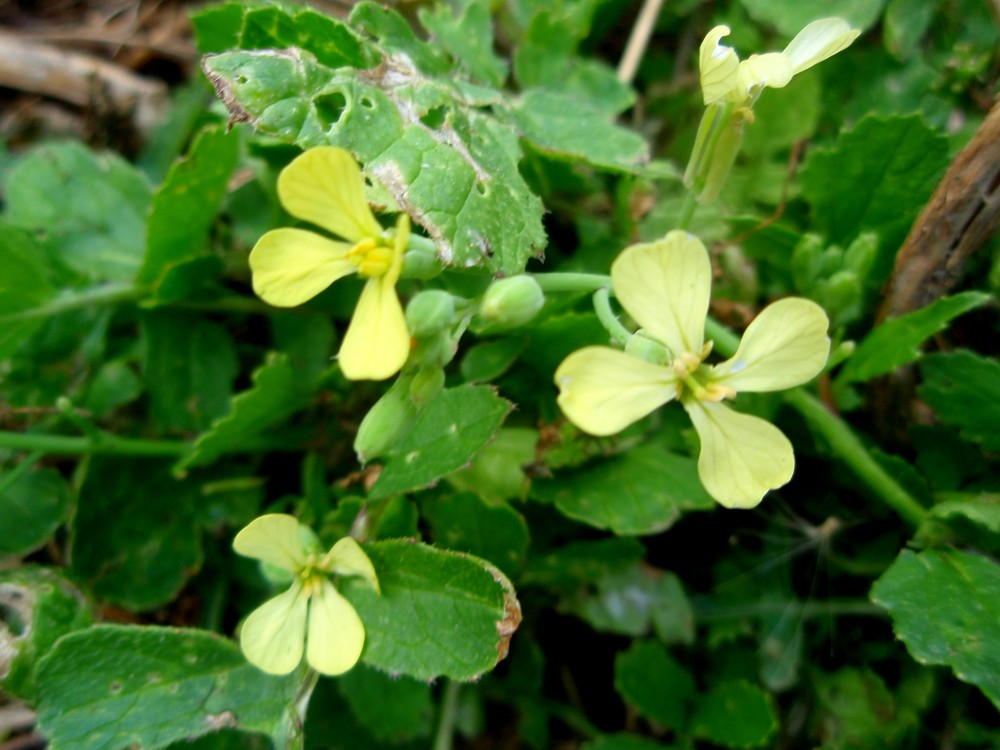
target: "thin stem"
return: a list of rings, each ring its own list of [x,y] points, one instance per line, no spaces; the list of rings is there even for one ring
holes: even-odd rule
[[[445,686],[438,726],[432,750],[451,750],[453,743],[453,739],[458,710],[458,700],[460,689],[460,683],[453,680],[448,680]]]
[[[144,288],[120,284],[110,284],[81,291],[70,291],[55,297],[42,306],[3,315],[0,315],[0,325],[20,321],[44,318],[95,305],[111,305],[136,301],[142,298],[147,292]]]
[[[677,222],[677,229],[683,230],[687,229],[697,207],[697,199],[693,191],[688,190],[685,195],[685,199],[679,216]]]
[[[572,272],[555,272],[547,273],[531,274],[543,292],[577,292],[590,293],[602,288],[611,287],[611,276],[586,273]]]
[[[692,601],[697,620],[705,621],[734,619],[781,614],[793,609],[804,619],[819,617],[844,616],[873,616],[884,617],[888,614],[884,609],[864,599],[836,599],[824,601],[767,601],[733,605],[715,605],[713,600],[707,599],[703,601],[696,599]]]
[[[622,325],[617,316],[611,308],[609,298],[609,290],[604,286],[593,294],[593,305],[599,320],[609,333],[614,341],[624,347],[633,334]]]
[[[102,432],[99,439],[88,437],[75,437],[26,433],[0,432],[0,449],[10,449],[24,451],[37,451],[46,454],[117,454],[143,456],[179,456],[189,450],[191,444],[185,441],[168,441],[125,438]]]

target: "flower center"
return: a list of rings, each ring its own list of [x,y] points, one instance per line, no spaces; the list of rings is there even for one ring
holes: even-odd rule
[[[358,267],[358,275],[367,278],[381,277],[388,271],[392,264],[394,251],[385,238],[366,237],[353,246],[348,252],[346,257]]]
[[[699,354],[684,352],[673,360],[672,366],[679,379],[677,387],[679,399],[686,391],[693,398],[703,401],[719,402],[727,398],[734,398],[736,394],[735,389],[718,383],[711,382],[709,369],[700,367],[713,348],[713,341],[708,341],[704,346]]]

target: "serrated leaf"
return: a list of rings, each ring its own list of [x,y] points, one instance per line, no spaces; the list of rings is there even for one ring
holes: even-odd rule
[[[697,475],[696,462],[689,457],[673,453],[659,446],[643,445],[608,460],[589,465],[573,473],[561,473],[551,480],[537,480],[532,484],[531,497],[546,502],[552,502],[566,516],[600,529],[608,529],[619,535],[642,535],[660,532],[670,527],[685,511],[713,509],[714,502],[701,485]]]
[[[970,291],[938,299],[920,310],[883,322],[863,339],[838,376],[836,383],[840,387],[852,382],[864,381],[890,372],[901,366],[917,360],[921,355],[919,348],[924,341],[944,329],[953,318],[985,304],[991,300],[991,295],[979,292]]]
[[[497,396],[493,389],[487,386],[465,385],[443,391],[421,411],[413,427],[401,444],[387,459],[378,479],[371,488],[370,497],[377,498],[421,488],[466,465],[473,457],[495,434],[511,409],[511,403]]]
[[[199,134],[186,157],[173,165],[163,182],[154,194],[147,227],[146,253],[137,277],[139,284],[150,284],[160,279],[168,268],[202,253],[209,231],[225,195],[228,182],[236,165],[239,149],[239,135],[216,126],[206,129]]]
[[[175,471],[184,472],[194,466],[210,463],[223,454],[237,448],[256,437],[264,430],[305,406],[309,400],[309,393],[304,390],[287,354],[271,352],[264,364],[251,374],[253,386],[233,397],[227,414],[214,422],[209,429],[200,436],[186,455],[176,464]]]
[[[690,723],[694,735],[729,748],[744,748],[763,747],[779,726],[771,696],[758,687],[744,681],[734,681],[719,683],[706,695],[701,698]]]
[[[523,516],[504,501],[488,504],[474,494],[468,493],[442,495],[425,499],[422,504],[423,514],[431,524],[434,541],[443,548],[469,553],[490,561],[509,575],[516,573],[521,566],[528,546],[529,536],[528,526]]]
[[[635,642],[629,650],[618,654],[615,660],[615,688],[622,697],[644,715],[674,731],[683,730],[695,695],[695,685],[691,675],[672,658],[662,644],[647,640]]]
[[[824,17],[837,16],[845,19],[855,28],[866,30],[876,23],[881,16],[886,0],[802,0],[794,4],[789,4],[783,0],[741,0],[741,4],[756,21],[773,25],[783,34],[791,38],[809,23]]]
[[[918,389],[918,394],[935,412],[940,422],[958,429],[965,439],[981,444],[987,450],[1000,450],[1000,432],[996,429],[1000,421],[1000,364],[967,351],[928,355],[920,362],[920,370],[924,382]]]
[[[38,663],[60,637],[72,631],[88,627],[92,621],[89,605],[79,591],[59,573],[52,569],[33,566],[25,566],[0,573],[0,648],[0,682],[7,693],[37,704],[39,697],[36,687],[35,673]]]
[[[222,728],[237,728],[269,734],[279,750],[288,747],[297,719],[293,703],[300,679],[296,673],[283,678],[267,675],[247,663],[236,644],[205,631],[149,626],[100,625],[65,636],[39,666],[39,724],[49,741],[50,750],[119,750],[125,746],[154,750],[179,740],[197,737]]]
[[[362,659],[366,664],[391,674],[405,674],[423,681],[443,676],[458,680],[473,680],[492,668],[507,654],[508,642],[521,620],[520,606],[510,583],[493,565],[472,556],[437,549],[405,540],[367,543],[364,548],[377,573],[382,595],[353,579],[344,580],[341,590],[356,608],[365,626],[366,642]]]
[[[99,280],[127,281],[134,278],[142,262],[146,236],[146,218],[150,202],[151,190],[145,178],[118,155],[93,153],[80,143],[69,142],[42,146],[31,152],[9,172],[5,193],[6,203],[5,218],[12,224],[44,234],[55,244],[60,262],[82,275]]]
[[[896,636],[904,642],[912,657],[924,665],[949,665],[959,679],[978,686],[994,704],[1000,707],[1000,565],[989,558],[957,550],[929,550],[920,553],[904,550],[893,564],[872,587],[870,599],[891,612]]]
[[[71,489],[60,473],[50,468],[41,468],[28,471],[9,485],[1,481],[7,477],[0,473],[0,480],[4,485],[0,490],[0,516],[3,520],[3,532],[0,536],[0,555],[23,555],[43,545],[66,520],[71,509]]]

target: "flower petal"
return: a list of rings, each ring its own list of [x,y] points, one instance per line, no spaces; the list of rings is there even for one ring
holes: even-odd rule
[[[361,294],[339,352],[339,363],[344,376],[351,380],[382,380],[390,377],[401,369],[410,353],[410,339],[403,310],[393,285],[388,274],[381,277],[368,279]]]
[[[320,673],[328,675],[339,675],[349,670],[357,663],[363,649],[365,638],[364,626],[354,608],[334,587],[329,581],[323,580],[318,594],[314,595],[310,604],[306,657],[309,664]]]
[[[790,59],[783,53],[775,52],[755,55],[739,63],[738,77],[740,88],[749,95],[752,89],[759,87],[765,87],[780,88],[786,86],[792,79],[794,72]]]
[[[801,298],[785,298],[769,305],[753,320],[746,330],[735,355],[728,360],[712,368],[713,380],[731,387],[738,391],[775,391],[793,387],[809,381],[823,370],[829,356],[830,342],[827,333],[829,322],[825,311],[814,302]]]
[[[284,228],[267,232],[258,241],[249,256],[254,292],[269,304],[280,307],[290,307],[300,305],[320,293],[336,280],[356,271],[356,266],[346,258],[350,245],[330,240],[305,230]]]
[[[252,612],[243,623],[240,633],[240,645],[248,661],[269,674],[287,674],[297,667],[302,657],[306,629],[307,599],[302,584],[297,581],[292,587],[282,594],[269,600]]]
[[[623,250],[611,266],[611,275],[615,294],[624,308],[646,332],[669,347],[673,358],[685,352],[700,354],[704,339],[704,329],[709,303],[711,284],[711,265],[707,251],[699,239],[683,231],[673,230],[659,241],[634,245]]]
[[[375,570],[370,560],[357,541],[350,537],[344,537],[334,545],[326,556],[324,568],[327,572],[345,576],[358,576],[364,578],[376,592],[381,592]]]
[[[368,207],[364,189],[364,181],[356,161],[347,150],[334,147],[316,147],[298,156],[280,173],[277,185],[279,199],[283,207],[294,217],[309,222],[353,243],[367,237],[380,237],[383,229]]]
[[[233,549],[240,555],[257,559],[288,571],[295,572],[305,564],[306,552],[303,546],[299,521],[289,514],[266,514],[255,519],[238,533],[233,542]]]
[[[802,29],[783,51],[788,58],[795,74],[799,73],[826,59],[848,47],[860,34],[859,30],[851,28],[847,21],[840,18],[827,18],[812,22]]]
[[[705,105],[739,97],[737,73],[740,59],[732,48],[719,44],[719,40],[730,33],[730,27],[719,25],[710,30],[701,44],[699,54],[700,81]]]
[[[569,355],[556,370],[555,381],[560,390],[557,401],[565,415],[578,427],[591,434],[601,436],[615,434],[677,396],[676,375],[672,369],[652,364],[620,351],[605,347],[593,346],[578,350]]]
[[[716,501],[728,508],[750,508],[758,505],[766,492],[784,485],[790,480],[794,471],[794,456],[791,444],[782,432],[772,424],[757,417],[737,412],[720,403],[706,402],[695,399],[685,399],[683,403],[700,438],[701,446],[698,464],[699,475],[703,485]]]

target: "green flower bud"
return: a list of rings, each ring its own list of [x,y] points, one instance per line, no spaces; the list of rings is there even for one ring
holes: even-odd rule
[[[410,383],[409,392],[409,399],[419,408],[431,400],[443,389],[445,381],[445,375],[443,367],[427,367],[419,370]]]
[[[822,238],[814,234],[807,234],[802,237],[793,250],[790,266],[794,287],[801,292],[806,292],[812,288],[821,271],[825,246]]]
[[[425,238],[411,235],[408,247],[403,256],[403,268],[401,274],[402,278],[422,280],[427,280],[437,277],[445,267],[438,258],[432,241]]]
[[[453,295],[443,290],[425,290],[418,293],[411,298],[406,309],[406,320],[408,329],[411,335],[418,338],[426,338],[450,326],[454,317],[455,308]]]
[[[630,337],[625,346],[625,352],[652,364],[665,365],[670,361],[670,354],[664,344],[647,337],[641,330]]]
[[[413,376],[404,375],[399,377],[386,393],[376,402],[363,419],[356,436],[353,447],[362,466],[372,459],[384,454],[397,445],[409,432],[416,420],[418,409],[411,399],[409,394]]]
[[[851,244],[846,251],[844,257],[844,268],[854,272],[859,279],[866,279],[875,261],[878,251],[879,243],[878,234],[868,232],[860,234]]]
[[[453,359],[457,349],[456,343],[448,331],[441,330],[431,335],[416,339],[416,346],[411,355],[410,361],[422,368],[427,367],[444,367]]]
[[[485,292],[479,310],[481,322],[480,330],[496,331],[519,327],[534,318],[545,302],[544,294],[539,284],[533,277],[526,275],[519,275],[494,281]]]
[[[754,121],[752,112],[745,108],[734,109],[732,102],[724,105],[712,104],[707,107],[700,124],[695,143],[683,180],[686,187],[694,192],[699,203],[707,203],[715,199],[721,191],[742,145],[744,123]]]

